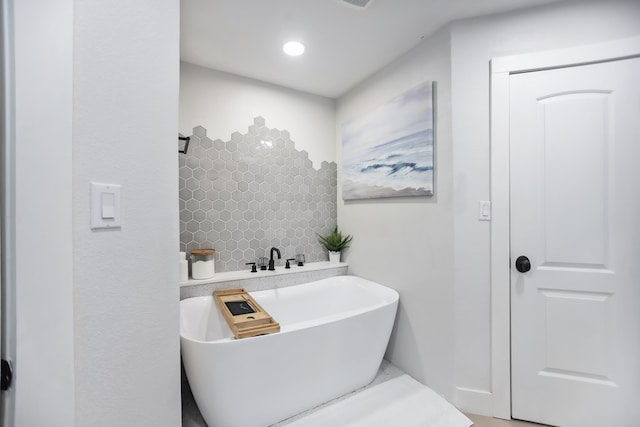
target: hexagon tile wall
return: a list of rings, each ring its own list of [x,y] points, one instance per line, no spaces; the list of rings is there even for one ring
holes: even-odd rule
[[[314,169],[306,151],[298,151],[286,130],[268,129],[262,117],[256,117],[245,135],[235,131],[228,142],[217,139],[213,141],[207,137],[205,127],[194,127],[187,155],[179,154],[180,250],[188,252],[197,248],[213,247],[216,251],[215,266],[217,272],[248,269],[245,263],[257,261],[258,257],[268,256],[271,246],[280,249],[283,257],[275,265],[284,265],[285,260],[303,252],[308,262],[328,260],[326,252],[317,240],[317,234],[327,234],[336,224],[337,167],[335,162],[322,162],[320,170]]]

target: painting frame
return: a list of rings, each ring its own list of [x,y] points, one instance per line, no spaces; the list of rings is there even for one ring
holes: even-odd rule
[[[377,108],[341,123],[342,145],[342,197],[344,201],[406,197],[432,197],[435,193],[436,98],[436,81],[427,80],[405,91],[381,104]]]

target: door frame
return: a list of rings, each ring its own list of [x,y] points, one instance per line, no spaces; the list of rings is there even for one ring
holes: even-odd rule
[[[491,70],[490,94],[491,98],[490,117],[490,186],[492,206],[492,219],[490,236],[491,318],[491,377],[493,416],[498,418],[511,419],[511,412],[510,297],[510,202],[509,191],[510,187],[509,96],[509,87],[510,75],[524,72],[528,72],[630,58],[640,56],[640,36],[595,44],[570,48],[492,58],[490,62]]]
[[[15,360],[15,286],[15,270],[13,266],[13,255],[15,251],[13,227],[9,227],[9,221],[13,218],[15,181],[13,172],[13,162],[9,161],[13,156],[13,145],[9,142],[14,140],[14,118],[15,110],[14,105],[13,50],[13,0],[0,0],[0,20],[2,24],[0,32],[0,68],[2,76],[0,84],[0,220],[0,356],[11,363]],[[0,427],[13,425],[14,415],[15,387],[10,387],[9,390],[0,392]]]

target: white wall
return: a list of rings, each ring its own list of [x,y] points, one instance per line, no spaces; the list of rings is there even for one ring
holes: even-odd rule
[[[202,126],[207,129],[207,137],[229,141],[231,133],[238,131],[245,133],[255,117],[261,116],[265,119],[267,127],[288,130],[298,150],[306,150],[315,167],[319,168],[322,161],[335,161],[335,104],[334,100],[289,89],[251,79],[213,70],[182,62],[180,76],[179,130],[184,136],[192,135],[194,126]]]
[[[453,375],[453,258],[452,167],[449,30],[445,28],[402,57],[361,84],[338,100],[336,129],[338,156],[340,160],[341,144],[340,124],[356,116],[367,113],[389,99],[427,80],[437,81],[436,107],[437,111],[435,196],[431,198],[407,198],[344,202],[341,198],[341,161],[338,162],[338,224],[344,232],[354,235],[353,244],[346,254],[350,273],[368,278],[398,290],[400,294],[399,312],[387,356],[396,365],[417,379],[449,397],[452,393]]]
[[[395,95],[427,79],[438,80],[437,197],[428,202],[407,199],[338,203],[338,223],[347,232],[355,235],[353,246],[347,255],[351,273],[370,278],[398,289],[401,294],[401,305],[388,357],[402,369],[454,400],[463,410],[491,414],[490,263],[489,235],[491,223],[477,221],[478,201],[490,200],[489,91],[489,61],[491,57],[540,50],[557,48],[632,36],[640,33],[640,1],[579,1],[562,3],[523,11],[459,21],[452,24],[450,46],[447,29],[442,30],[338,100],[336,125],[338,158],[340,158],[340,123],[356,115],[366,112]]]
[[[460,21],[453,24],[451,33],[453,144],[454,170],[453,174],[455,263],[455,369],[456,403],[464,410],[479,413],[491,413],[490,264],[490,223],[477,221],[478,200],[490,200],[489,83],[489,61],[492,57],[573,46],[633,36],[640,34],[640,2],[636,1],[565,2],[524,11]]]
[[[74,40],[73,153],[73,220],[74,244],[76,426],[177,426],[181,424],[180,393],[178,254],[178,208],[177,139],[179,60],[179,0],[117,0],[105,2],[75,0]],[[122,229],[92,232],[89,223],[89,186],[91,181],[122,184]],[[39,145],[53,144],[45,137]],[[46,194],[51,190],[44,188],[39,192]]]
[[[15,338],[12,359],[15,363],[14,389],[15,419],[7,425],[24,426],[38,426],[42,425],[66,427],[74,425],[74,336],[71,163],[72,159],[72,80],[73,0],[20,0],[5,3],[14,8],[13,23],[14,59],[13,68],[15,107],[7,125],[16,132],[7,139],[7,156],[4,171],[7,196],[14,201],[6,218],[8,243],[5,268],[12,277],[7,283],[10,299],[15,298]]]

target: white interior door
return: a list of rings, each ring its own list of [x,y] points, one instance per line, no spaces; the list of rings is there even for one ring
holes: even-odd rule
[[[511,287],[512,417],[565,427],[640,426],[640,57],[601,63],[518,74],[510,76],[510,162]],[[526,255],[530,264],[529,272],[519,272],[515,267],[515,260]]]

